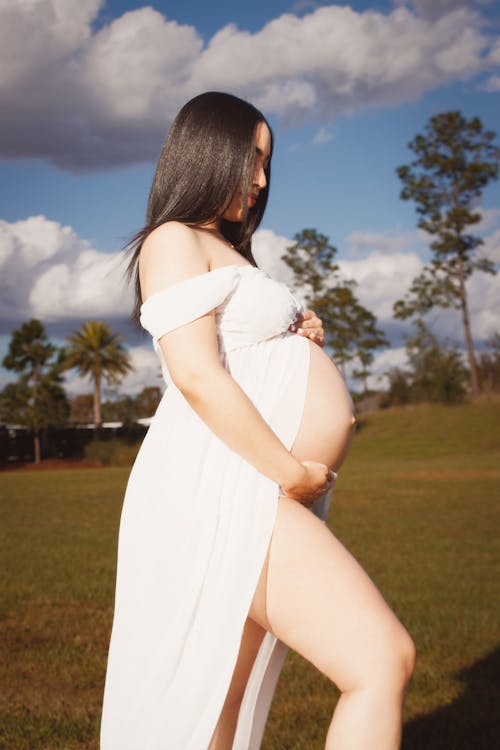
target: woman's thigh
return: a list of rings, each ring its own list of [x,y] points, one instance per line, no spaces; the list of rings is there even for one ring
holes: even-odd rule
[[[313,664],[343,691],[355,689],[365,684],[368,671],[381,672],[382,679],[393,644],[401,644],[401,639],[410,638],[374,584],[354,558],[322,521],[298,502],[284,496],[279,496],[276,522],[266,558],[248,615],[260,626],[272,632],[282,641]],[[395,649],[399,658],[402,649]]]

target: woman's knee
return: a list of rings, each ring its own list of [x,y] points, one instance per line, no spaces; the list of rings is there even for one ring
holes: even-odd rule
[[[402,671],[405,680],[405,684],[408,684],[413,674],[416,663],[416,648],[413,640],[407,630],[402,626],[402,633],[400,637],[399,650]]]
[[[405,690],[414,672],[416,657],[416,650],[413,640],[404,626],[399,623],[397,627],[389,630],[378,646],[378,654],[374,661],[374,668],[368,680],[378,685],[382,685],[392,691]]]

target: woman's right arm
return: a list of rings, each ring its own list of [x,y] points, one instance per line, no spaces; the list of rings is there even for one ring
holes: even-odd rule
[[[324,483],[327,478],[331,479],[331,473],[325,465],[312,461],[305,464],[296,460],[283,444],[239,385],[223,367],[219,358],[214,310],[163,335],[159,341],[171,378],[195,412],[221,440],[261,472],[279,484],[284,492],[297,499],[310,499],[325,492]],[[141,251],[140,269],[142,289],[149,295],[185,278],[208,271],[208,263],[195,232],[182,225],[165,225],[149,236]]]

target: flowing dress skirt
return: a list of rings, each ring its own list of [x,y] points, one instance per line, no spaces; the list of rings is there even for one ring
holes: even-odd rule
[[[172,383],[166,390],[134,464],[128,482],[120,521],[114,619],[109,651],[101,728],[101,750],[206,750],[221,711],[237,659],[243,629],[273,531],[280,492],[279,485],[261,473],[217,437],[188,404],[181,392]],[[309,365],[309,341],[288,331],[281,335],[222,354],[223,363],[288,450],[292,447],[303,412]],[[233,748],[241,750],[259,746],[271,695],[261,697],[260,722],[258,700],[263,678],[277,643],[270,632],[264,638],[245,693]],[[275,661],[280,668],[283,654]]]

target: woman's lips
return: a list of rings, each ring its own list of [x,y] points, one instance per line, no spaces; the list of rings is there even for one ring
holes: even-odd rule
[[[249,195],[247,201],[247,203],[249,207],[253,207],[256,204],[257,200],[257,196],[251,195]]]

